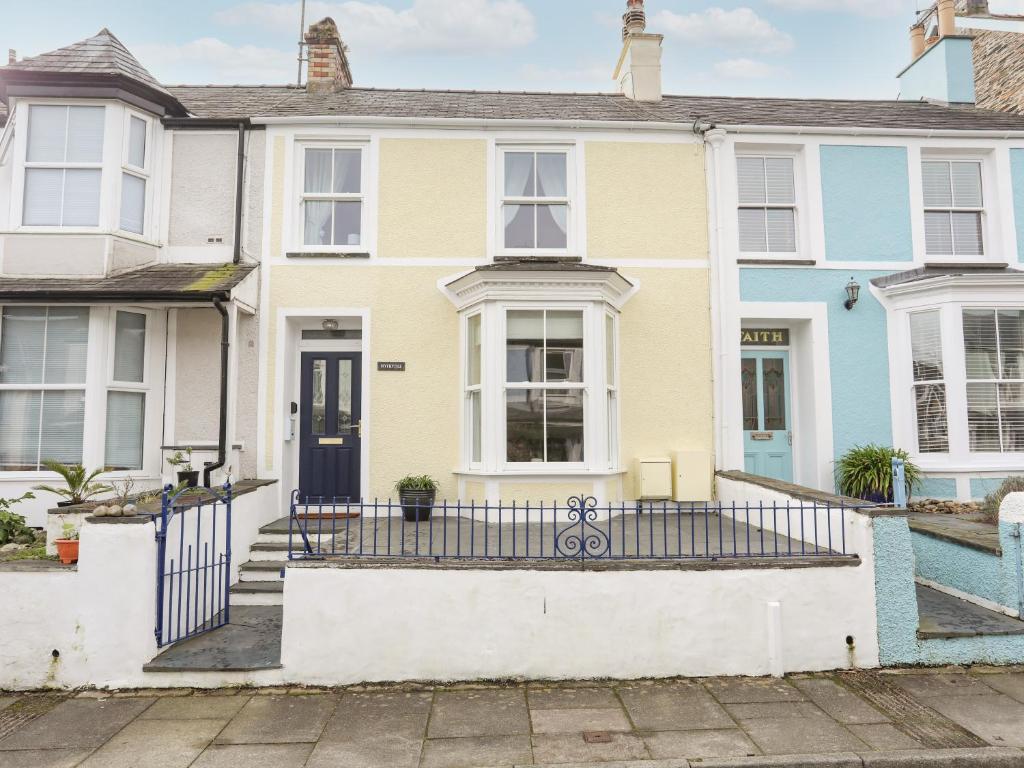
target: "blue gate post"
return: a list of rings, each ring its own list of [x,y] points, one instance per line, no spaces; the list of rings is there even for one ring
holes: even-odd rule
[[[226,560],[227,567],[226,567],[224,591],[225,598],[224,605],[224,624],[228,624],[230,619],[230,590],[232,554],[231,543],[232,532],[231,528],[232,524],[232,487],[229,479],[224,485],[224,496],[226,516],[226,540],[225,544]]]
[[[157,547],[156,589],[157,593],[155,634],[158,647],[162,647],[163,625],[163,604],[165,588],[164,581],[164,568],[166,553],[166,539],[168,520],[168,502],[172,486],[168,484],[162,490],[160,524],[156,533]]]
[[[907,504],[907,492],[905,476],[905,460],[893,456],[892,461],[893,483],[893,496],[894,506],[898,508],[906,508]]]

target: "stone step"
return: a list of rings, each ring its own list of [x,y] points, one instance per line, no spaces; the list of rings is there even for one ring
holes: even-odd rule
[[[284,583],[282,579],[278,581],[240,582],[232,586],[230,590],[232,604],[252,606],[257,605],[283,605],[283,591]]]
[[[239,565],[239,573],[240,581],[245,583],[258,582],[274,582],[282,580],[284,576],[285,561],[250,561]]]
[[[358,524],[358,513],[345,514],[344,507],[339,507],[339,513],[333,515],[329,514],[319,515],[303,515],[299,518],[310,534],[315,530],[328,530],[333,526],[335,530],[342,530],[346,525],[353,526]],[[290,526],[290,517],[284,517],[261,527],[259,533],[264,534],[288,534]],[[298,536],[298,527],[292,527],[293,533]]]

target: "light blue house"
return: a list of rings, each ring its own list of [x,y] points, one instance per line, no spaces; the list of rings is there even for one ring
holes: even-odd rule
[[[1009,475],[1024,472],[1024,117],[975,107],[970,38],[950,33],[933,41],[901,75],[901,101],[722,100],[701,126],[707,141],[713,217],[712,258],[719,352],[716,357],[718,462],[722,469],[741,469],[831,491],[835,460],[857,444],[880,443],[906,449],[927,474],[918,497],[980,499]]]

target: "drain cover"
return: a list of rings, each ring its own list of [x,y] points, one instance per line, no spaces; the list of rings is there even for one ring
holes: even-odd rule
[[[610,743],[612,739],[610,732],[604,731],[588,731],[583,733],[583,739],[585,743],[592,744]]]

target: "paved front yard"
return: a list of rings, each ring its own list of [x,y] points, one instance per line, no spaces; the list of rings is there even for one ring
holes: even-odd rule
[[[1024,671],[956,670],[794,676],[786,680],[727,678],[677,681],[438,687],[407,686],[327,691],[272,689],[246,690],[0,694],[0,767],[7,768],[103,767],[224,768],[239,766],[286,768],[333,766],[444,768],[691,759],[713,766],[715,757],[839,753],[1003,747],[1024,748]]]

